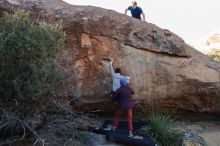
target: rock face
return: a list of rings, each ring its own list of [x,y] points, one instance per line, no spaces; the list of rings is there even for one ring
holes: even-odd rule
[[[78,106],[80,110],[88,111],[100,109],[102,111],[108,111],[112,110],[112,102],[110,102],[108,95],[111,89],[111,81],[109,65],[105,58],[114,58],[114,67],[121,67],[122,73],[131,77],[131,86],[135,92],[134,99],[146,105],[154,103],[169,108],[173,108],[186,111],[215,113],[220,115],[220,64],[212,60],[189,46],[179,37],[168,30],[164,30],[152,24],[132,18],[116,12],[95,7],[87,6],[78,6],[70,5],[60,0],[12,0],[1,0],[0,5],[0,12],[7,11],[13,11],[17,9],[24,9],[29,12],[34,20],[38,19],[42,19],[50,23],[53,23],[58,20],[62,19],[64,24],[64,28],[67,34],[65,50],[58,56],[57,60],[63,79],[63,85],[59,88],[57,96],[62,97],[67,97],[71,99],[78,99]]]

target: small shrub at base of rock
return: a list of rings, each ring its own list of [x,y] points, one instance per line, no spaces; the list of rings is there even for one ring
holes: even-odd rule
[[[183,138],[183,142],[182,146],[207,146],[207,145],[204,139],[195,132],[195,131],[187,129],[184,134]]]
[[[147,121],[148,121],[148,127],[146,127],[142,129],[138,132],[138,135],[149,137],[152,137],[155,141],[157,143],[161,146],[181,146],[182,136],[181,132],[178,131],[172,128],[175,123],[175,121],[171,114],[167,113],[162,113],[156,110],[152,110],[145,116]]]

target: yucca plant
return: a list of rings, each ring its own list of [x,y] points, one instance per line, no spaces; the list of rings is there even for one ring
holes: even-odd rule
[[[182,138],[183,134],[177,130],[173,129],[173,128],[175,124],[175,120],[173,116],[172,112],[166,111],[164,109],[162,113],[158,108],[153,107],[155,108],[150,108],[152,109],[147,112],[143,112],[143,116],[142,114],[143,119],[148,121],[148,125],[147,128],[141,129],[142,130],[138,131],[138,135],[140,135],[148,137],[152,137],[155,141],[157,143],[161,146],[180,146],[182,141]]]

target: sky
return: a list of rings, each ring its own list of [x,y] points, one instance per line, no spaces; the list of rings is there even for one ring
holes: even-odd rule
[[[142,8],[146,16],[146,21],[153,23],[162,28],[168,29],[175,33],[184,39],[187,43],[192,44],[198,43],[199,41],[203,39],[208,35],[216,30],[220,29],[220,0],[137,0],[138,5]],[[131,5],[132,0],[63,0],[71,4],[78,5],[91,5],[113,10],[114,10],[120,13],[124,13],[125,8]]]

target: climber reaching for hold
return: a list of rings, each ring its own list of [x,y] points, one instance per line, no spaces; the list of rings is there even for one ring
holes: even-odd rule
[[[115,100],[116,90],[120,88],[121,87],[120,83],[120,79],[125,77],[126,78],[128,79],[128,82],[130,82],[130,78],[129,76],[125,76],[121,75],[121,71],[120,68],[116,68],[114,71],[113,64],[113,59],[110,59],[110,65],[109,63],[110,67],[110,68],[112,79],[112,84],[111,97],[114,102]]]
[[[144,22],[145,20],[145,15],[141,7],[137,6],[137,2],[135,1],[133,1],[132,4],[132,6],[129,6],[125,11],[126,16],[127,14],[128,9],[131,13],[132,17],[136,18],[141,20],[141,14],[143,17]]]

